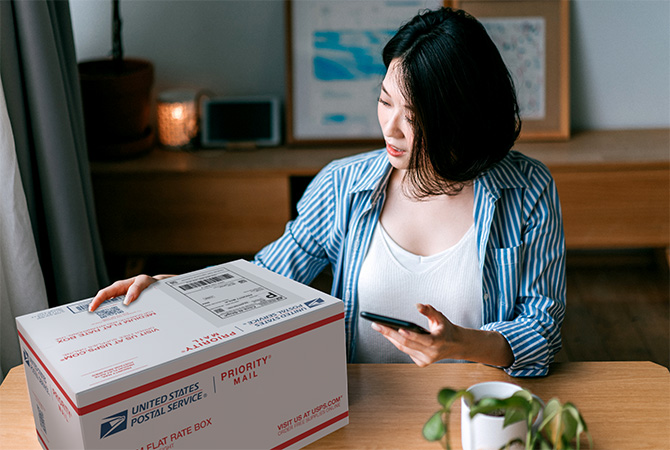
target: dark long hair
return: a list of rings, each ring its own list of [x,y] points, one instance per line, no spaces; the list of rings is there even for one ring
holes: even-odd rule
[[[505,157],[519,135],[521,123],[513,81],[497,49],[484,28],[475,18],[463,11],[442,8],[421,13],[400,28],[383,50],[383,59],[387,69],[393,60],[398,59],[399,81],[403,95],[413,114],[414,141],[407,176],[412,193],[419,198],[433,195],[457,193],[468,183]]]

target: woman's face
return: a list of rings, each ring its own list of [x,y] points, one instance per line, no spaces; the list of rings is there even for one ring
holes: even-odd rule
[[[413,144],[412,112],[408,107],[400,88],[400,73],[398,59],[394,59],[390,64],[382,84],[378,105],[378,118],[386,144],[387,155],[393,167],[400,170],[406,170],[409,165],[409,159]]]

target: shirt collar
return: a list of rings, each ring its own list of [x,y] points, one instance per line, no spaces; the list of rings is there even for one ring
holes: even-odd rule
[[[503,189],[517,189],[530,187],[529,180],[519,169],[518,165],[514,162],[519,158],[520,154],[515,151],[510,151],[506,157],[498,163],[482,174],[476,179],[476,183],[479,183],[496,199],[500,197],[500,191]]]
[[[352,188],[352,192],[357,193],[365,191],[373,191],[373,202],[383,193],[390,175],[392,167],[387,157],[385,149],[381,149],[373,152],[373,157],[370,163],[370,169],[365,173],[368,175],[358,180]]]
[[[510,151],[508,155],[488,170],[477,177],[475,182],[480,184],[496,199],[500,197],[500,190],[505,189],[513,189],[526,188],[530,185],[527,177],[520,171],[517,164],[515,164],[515,160],[519,159],[520,153],[516,151]],[[385,149],[381,149],[373,152],[373,157],[370,163],[370,169],[367,176],[358,180],[351,190],[354,192],[373,191],[372,200],[373,204],[384,191],[391,172],[392,167],[387,157]]]

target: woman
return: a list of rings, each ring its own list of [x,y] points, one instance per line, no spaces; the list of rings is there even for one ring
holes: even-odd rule
[[[444,8],[419,14],[400,29],[384,48],[383,57],[387,68],[378,103],[378,116],[387,148],[333,162],[321,171],[310,185],[298,205],[299,216],[287,225],[284,235],[257,253],[254,263],[298,281],[308,284],[329,264],[333,273],[332,294],[344,301],[348,356],[351,362],[390,362],[413,361],[421,367],[442,360],[469,360],[500,367],[513,376],[544,376],[560,346],[560,331],[565,309],[565,252],[560,207],[555,186],[546,166],[511,150],[521,126],[513,84],[500,55],[481,24],[464,12]],[[392,329],[358,320],[358,312],[365,309],[407,319],[415,306],[428,319],[430,335]],[[145,287],[166,276],[149,277],[144,275],[118,282],[98,293],[91,305],[91,310],[108,298],[126,294],[126,302],[134,301]]]

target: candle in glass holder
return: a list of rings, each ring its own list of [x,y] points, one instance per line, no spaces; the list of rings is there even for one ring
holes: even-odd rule
[[[198,113],[196,103],[196,92],[188,90],[173,90],[163,92],[159,95],[157,103],[157,114],[159,141],[164,147],[179,148],[188,146],[197,133],[197,117]]]

